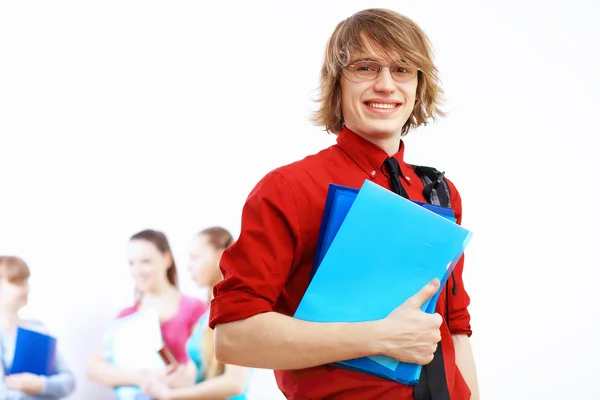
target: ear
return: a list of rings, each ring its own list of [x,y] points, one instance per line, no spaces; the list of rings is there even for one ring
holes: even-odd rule
[[[168,270],[171,265],[174,265],[174,259],[171,253],[169,252],[167,252],[163,254],[164,260]]]
[[[216,254],[217,258],[217,259],[220,263],[220,260],[225,250],[226,249],[219,249],[221,250],[217,250]]]

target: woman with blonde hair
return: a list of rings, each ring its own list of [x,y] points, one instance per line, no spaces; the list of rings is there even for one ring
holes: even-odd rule
[[[195,381],[186,387],[169,387],[168,383],[163,380],[157,379],[149,382],[143,389],[146,394],[155,399],[163,400],[210,399],[247,400],[246,393],[249,374],[249,368],[231,365],[223,365],[216,360],[214,353],[214,331],[208,327],[208,311],[201,317],[194,331],[187,342],[187,350],[190,361],[184,368],[197,371]],[[191,277],[198,286],[208,288],[210,302],[212,296],[212,287],[223,278],[218,264],[223,251],[233,243],[233,237],[227,230],[221,227],[211,227],[203,230],[194,237],[190,250],[190,257],[189,268]],[[189,375],[189,372],[181,375]]]

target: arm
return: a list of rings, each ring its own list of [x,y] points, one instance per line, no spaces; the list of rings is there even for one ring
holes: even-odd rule
[[[442,317],[421,312],[419,306],[434,294],[440,284],[428,285],[411,300],[406,302],[383,320],[363,323],[316,323],[299,320],[274,312],[274,305],[281,296],[293,267],[304,257],[301,224],[295,197],[287,183],[278,173],[271,173],[262,180],[248,198],[242,213],[242,230],[238,240],[223,253],[220,264],[224,279],[215,286],[209,325],[215,329],[215,349],[217,359],[224,364],[273,369],[294,369],[305,368],[342,360],[380,354],[385,354],[402,361],[426,364],[431,360],[435,345],[440,339],[439,327]]]
[[[280,295],[293,266],[302,256],[302,246],[300,220],[295,204],[296,200],[288,184],[282,176],[276,172],[266,175],[248,197],[242,213],[242,230],[238,239],[222,256],[220,264],[225,279],[215,286],[209,324],[215,328],[216,357],[221,363],[264,368],[287,369],[308,367],[355,356],[362,356],[375,353],[366,340],[371,329],[369,324],[359,324],[352,327],[348,324],[316,324],[298,320],[273,312],[273,306]]]
[[[36,395],[29,395],[23,392],[17,390],[7,389],[2,385],[0,388],[0,399],[5,400],[53,400],[49,397],[43,397]]]
[[[164,381],[166,385],[171,388],[187,387],[195,384],[198,371],[193,361],[189,361],[185,365],[181,365],[177,366],[173,372],[169,374],[164,377]],[[145,384],[150,384],[156,380],[149,380]],[[159,381],[162,379],[156,379]]]
[[[30,374],[19,374],[8,376],[6,374],[6,368],[4,364],[4,359],[3,348],[0,342],[0,361],[3,365],[0,365],[0,399],[5,400],[36,400],[51,399],[39,395],[29,394],[18,388],[22,388],[33,392],[40,393],[43,389],[43,381],[42,377]]]
[[[243,393],[247,384],[249,370],[247,368],[230,365],[226,365],[225,370],[223,374],[214,378],[209,379],[193,386],[174,389],[170,390],[165,400],[223,400]]]
[[[42,377],[43,381],[43,386],[42,395],[58,399],[66,397],[74,391],[75,387],[75,378],[67,366],[65,360],[58,354],[57,361],[57,373],[47,377]]]
[[[141,386],[146,378],[146,374],[142,371],[136,371],[122,370],[114,366],[104,359],[102,355],[102,348],[97,348],[87,366],[87,374],[88,378],[94,381],[111,387],[126,386]]]
[[[448,303],[448,325],[454,342],[456,363],[471,392],[471,400],[479,400],[479,394],[475,363],[469,338],[472,333],[468,308],[470,304],[470,298],[465,288],[463,279],[464,261],[464,254],[456,266],[453,273],[454,277],[454,281],[447,283],[453,286],[453,290],[449,292]],[[462,224],[462,200],[455,186],[449,181],[452,197],[452,201],[456,213],[457,223]]]
[[[471,391],[471,400],[479,400],[478,380],[477,379],[475,364],[469,337],[466,335],[454,335],[452,336],[455,348],[456,358],[456,363],[468,386]]]
[[[216,356],[219,362],[270,369],[295,369],[306,368],[347,359],[358,358],[382,353],[382,349],[379,349],[377,340],[373,340],[379,330],[377,322],[353,323],[316,323],[304,321],[273,312],[268,312],[255,315],[246,319],[219,325],[215,329]]]
[[[5,382],[5,378],[4,369],[0,367],[0,399],[5,400],[41,400],[46,399],[50,400],[50,397],[43,397],[38,395],[28,394],[21,390],[9,388]],[[25,384],[22,382],[10,382],[9,385],[16,386],[20,386]],[[37,378],[39,381],[39,389],[42,390],[42,382],[40,378],[41,377],[33,376],[33,378]],[[34,380],[32,383],[36,383]]]

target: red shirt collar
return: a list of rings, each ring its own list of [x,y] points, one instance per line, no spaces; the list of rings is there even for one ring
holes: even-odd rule
[[[337,144],[364,172],[371,176],[372,171],[384,171],[383,164],[388,155],[383,149],[363,138],[346,127],[344,127],[337,136]],[[405,174],[409,168],[403,159],[405,147],[403,141],[400,141],[400,148],[393,156],[399,163],[401,174]]]

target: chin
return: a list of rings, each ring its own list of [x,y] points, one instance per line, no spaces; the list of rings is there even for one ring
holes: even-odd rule
[[[149,290],[150,286],[150,285],[143,284],[139,284],[137,285],[136,286],[136,290],[140,292],[147,292]]]
[[[204,280],[200,280],[200,279],[195,281],[197,286],[202,288],[210,286],[209,285],[209,283]]]
[[[376,120],[361,129],[365,135],[378,138],[385,138],[396,137],[401,133],[402,129],[402,125],[399,125],[396,123],[391,124],[387,123],[382,123],[383,121]]]

